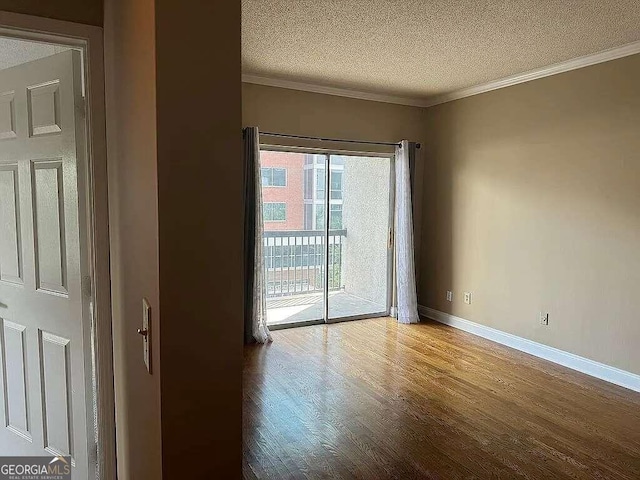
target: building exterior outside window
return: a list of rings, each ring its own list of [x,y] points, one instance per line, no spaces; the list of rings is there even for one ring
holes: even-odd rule
[[[287,169],[286,168],[268,167],[262,167],[261,169],[262,187],[286,187],[287,183],[286,173]]]
[[[263,189],[263,212],[265,223],[264,228],[268,231],[291,230],[323,230],[325,225],[326,173],[326,155],[288,153],[285,157],[277,152],[261,151],[261,177]],[[330,209],[330,230],[342,229],[344,159],[333,155],[330,170],[330,189],[329,193]]]
[[[326,157],[322,155],[316,155],[308,154],[305,159],[304,168],[305,172],[304,193],[305,208],[304,213],[304,229],[309,230],[323,230],[325,225],[326,171]],[[330,229],[342,229],[343,178],[344,168],[344,159],[338,156],[333,156],[330,167]]]
[[[304,215],[303,186],[304,164],[305,154],[288,154],[284,156],[278,152],[262,151],[260,155],[262,184],[264,227],[265,231],[303,230],[304,224]],[[279,206],[268,206],[270,204]]]
[[[263,205],[263,214],[265,222],[286,222],[286,218],[287,204],[284,202],[265,202]]]

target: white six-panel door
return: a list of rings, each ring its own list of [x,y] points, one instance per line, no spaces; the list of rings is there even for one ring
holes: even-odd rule
[[[53,56],[0,71],[0,375],[0,455],[72,455],[73,479],[84,480],[95,476],[95,439],[93,423],[88,286],[85,196],[86,155],[80,57],[78,52],[70,50]]]

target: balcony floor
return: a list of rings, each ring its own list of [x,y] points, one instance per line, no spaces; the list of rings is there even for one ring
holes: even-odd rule
[[[267,299],[267,322],[269,326],[317,320],[323,319],[323,293],[311,293],[298,295],[277,297]],[[387,310],[383,300],[380,304],[375,303],[352,294],[341,291],[329,293],[329,318],[339,318],[359,315],[378,314]]]

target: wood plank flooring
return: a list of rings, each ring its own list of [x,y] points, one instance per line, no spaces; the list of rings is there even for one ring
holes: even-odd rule
[[[478,479],[492,478],[565,479],[640,479],[640,394],[621,388],[443,325],[426,321],[417,325],[399,325],[391,318],[298,328],[273,332],[274,342],[267,346],[246,346],[244,365],[244,477],[283,479],[323,478],[338,479]]]

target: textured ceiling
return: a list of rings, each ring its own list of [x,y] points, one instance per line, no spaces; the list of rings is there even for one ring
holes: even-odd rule
[[[640,40],[640,0],[403,0],[243,0],[243,73],[252,75],[401,96],[425,98],[480,84]]]
[[[68,49],[69,48],[50,44],[11,39],[11,38],[0,37],[0,70],[55,54]]]

